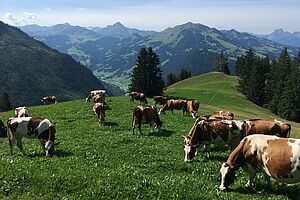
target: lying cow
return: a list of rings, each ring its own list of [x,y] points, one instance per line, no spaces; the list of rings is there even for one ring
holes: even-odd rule
[[[197,149],[200,145],[205,145],[206,149],[208,153],[208,157],[210,156],[209,151],[210,150],[209,145],[213,143],[224,143],[229,145],[232,149],[236,147],[240,141],[243,135],[244,128],[244,124],[242,121],[232,120],[223,120],[219,121],[211,120],[213,121],[200,120],[195,123],[187,136],[183,136],[184,138],[184,149],[185,155],[184,162],[191,162],[196,155]]]
[[[221,182],[219,189],[223,191],[227,190],[229,186],[234,183],[236,171],[241,167],[249,174],[249,180],[246,186],[252,186],[256,173],[260,171],[263,172],[265,179],[270,187],[270,177],[284,183],[294,183],[300,181],[300,164],[299,160],[300,150],[300,139],[282,138],[276,136],[262,135],[250,135],[243,139],[237,147],[232,152],[225,163],[223,163],[220,170],[221,176]]]
[[[105,99],[105,97],[106,91],[104,90],[92,90],[94,91],[90,91],[90,92],[86,99],[86,102],[90,102],[91,98],[92,100],[94,96],[99,95],[101,99],[101,102],[97,102],[100,103],[104,103]],[[94,103],[96,103],[95,101]]]
[[[170,99],[172,100],[167,100],[163,107],[160,110],[158,114],[160,115],[161,113],[165,113],[166,110],[171,110],[172,114],[174,109],[181,110],[183,111],[183,116],[184,114],[187,110],[187,100],[178,100]]]
[[[41,100],[44,104],[45,105],[51,104],[54,103],[56,104],[57,103],[57,99],[56,96],[45,96],[45,98],[44,96],[42,100]]]
[[[255,119],[245,120],[246,125],[245,123],[246,130],[245,131],[245,136],[251,135],[253,134],[257,134],[276,135],[282,137],[288,137],[291,130],[291,126],[288,124],[277,120],[273,120]]]
[[[7,122],[8,132],[8,136],[10,149],[10,153],[12,156],[13,152],[13,144],[15,141],[22,154],[25,155],[25,152],[22,145],[22,137],[25,137],[31,139],[38,139],[43,149],[46,154],[46,156],[50,156],[52,155],[54,151],[55,141],[55,135],[56,131],[54,125],[47,119],[36,117],[38,118],[27,117],[24,117],[20,118],[10,118]]]
[[[7,129],[4,125],[4,124],[0,118],[0,137],[7,137]]]
[[[195,100],[188,100],[187,103],[187,108],[186,112],[191,113],[192,116],[195,120],[196,116],[197,112],[198,112],[199,106],[200,105],[199,101]]]
[[[219,116],[224,119],[233,120],[234,118],[234,113],[227,111],[219,110],[214,113],[216,116]]]
[[[20,117],[29,117],[29,113],[27,107],[23,106],[21,107],[19,107],[15,108],[15,116],[19,118]]]
[[[153,132],[155,127],[156,128],[160,131],[163,123],[160,119],[156,109],[154,106],[138,106],[133,109],[132,125],[133,131],[133,135],[136,125],[138,125],[138,127],[140,134],[142,134],[141,130],[141,126],[142,122],[144,124],[146,123],[150,125],[151,128],[152,126],[152,130]]]
[[[100,125],[104,125],[105,121],[105,115],[106,105],[103,103],[96,103],[93,107],[93,111],[94,111],[98,119]]]
[[[147,104],[148,102],[146,97],[144,93],[138,92],[131,92],[130,91],[129,96],[131,96],[131,97],[130,101],[134,102],[134,100],[139,100],[141,104],[142,103]]]
[[[157,107],[156,106],[157,104],[164,105],[168,99],[167,97],[163,96],[153,96],[153,100],[154,102],[153,106]]]

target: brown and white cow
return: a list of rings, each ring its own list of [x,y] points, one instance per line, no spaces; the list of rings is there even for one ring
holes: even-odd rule
[[[209,145],[215,143],[221,143],[229,145],[232,149],[236,147],[240,141],[243,135],[244,128],[244,124],[242,121],[234,120],[213,120],[209,121],[205,120],[197,120],[191,129],[188,135],[184,136],[184,149],[185,155],[184,162],[191,162],[196,155],[197,149],[200,145],[205,145],[209,158]]]
[[[134,102],[134,100],[139,100],[141,104],[142,103],[147,104],[148,102],[145,94],[140,92],[131,92],[130,91],[129,96],[131,96],[131,97],[130,101]]]
[[[228,119],[229,120],[233,120],[234,118],[234,113],[227,111],[219,110],[213,113],[217,115],[215,116],[221,116],[218,118]]]
[[[92,102],[95,103],[105,103],[105,95],[103,94],[96,94],[96,95],[92,97]]]
[[[275,136],[256,134],[245,137],[235,149],[231,153],[226,162],[222,164],[220,171],[221,175],[221,182],[219,189],[223,191],[227,190],[229,186],[234,182],[236,171],[241,167],[249,174],[249,180],[246,186],[252,186],[255,176],[257,172],[263,172],[265,179],[270,187],[270,177],[284,183],[294,183],[300,181],[300,139],[282,138]]]
[[[98,119],[100,125],[104,125],[105,121],[105,111],[107,108],[106,104],[102,103],[95,103],[93,107],[93,111],[94,111]]]
[[[154,102],[153,106],[157,107],[156,106],[156,104],[164,105],[168,99],[168,97],[162,96],[153,96],[153,100]]]
[[[45,98],[44,96],[42,100],[41,100],[44,104],[45,105],[51,104],[54,103],[56,104],[57,103],[57,99],[56,96],[45,96]]]
[[[196,118],[196,115],[198,111],[200,104],[198,100],[188,100],[187,103],[187,108],[186,112],[191,113],[192,117],[195,118]]]
[[[105,97],[106,91],[104,90],[91,90],[86,99],[86,102],[90,102],[90,101],[94,96],[99,95],[101,99],[101,102],[97,102],[99,103],[103,103],[105,101]],[[95,101],[94,103],[96,103]]]
[[[23,106],[21,107],[19,107],[15,108],[15,116],[19,118],[20,117],[29,117],[29,113],[27,107]]]
[[[31,139],[38,139],[43,149],[46,154],[46,156],[50,156],[52,155],[54,151],[55,141],[55,135],[56,131],[54,125],[47,119],[42,118],[38,117],[32,118],[34,117],[23,117],[19,118],[11,118],[7,121],[8,133],[8,137],[10,149],[10,153],[12,156],[13,152],[13,145],[15,141],[22,154],[25,155],[25,152],[22,145],[22,137],[25,137]]]
[[[257,134],[276,135],[282,137],[286,137],[289,135],[291,128],[292,127],[288,124],[277,120],[275,120],[255,119],[250,119],[245,121],[246,125],[245,123],[245,136],[251,135],[253,134]]]
[[[133,111],[132,123],[133,133],[134,135],[134,131],[137,124],[140,134],[142,134],[141,130],[141,126],[142,122],[144,124],[146,123],[150,125],[151,128],[152,126],[152,131],[153,133],[155,127],[156,128],[160,131],[163,123],[160,119],[156,109],[154,106],[142,106],[142,105],[134,108]]]
[[[174,109],[179,110],[181,109],[183,112],[183,116],[184,114],[187,110],[187,100],[181,100],[169,99],[171,100],[167,100],[163,107],[160,110],[158,114],[160,115],[161,113],[165,113],[166,110],[171,110],[173,114],[173,111]]]

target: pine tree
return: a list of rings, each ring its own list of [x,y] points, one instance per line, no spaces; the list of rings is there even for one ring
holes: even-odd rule
[[[175,74],[171,73],[170,72],[167,76],[166,85],[168,86],[173,84],[176,83],[178,78],[177,78]]]
[[[5,111],[13,110],[12,109],[12,104],[10,100],[10,98],[8,94],[9,93],[4,92],[6,93],[3,93],[2,97],[2,101],[0,103],[0,110]]]
[[[213,71],[222,72],[228,75],[230,75],[230,71],[228,65],[228,59],[224,54],[222,51],[219,55],[218,53],[217,55],[214,62],[213,67]]]
[[[133,68],[132,74],[131,83],[129,86],[129,91],[138,91],[143,92],[146,96],[151,97],[155,95],[161,95],[163,94],[164,82],[162,76],[162,72],[160,66],[159,68],[160,61],[158,55],[153,51],[151,47],[147,48],[142,48],[139,53],[136,63],[136,67]]]
[[[191,77],[191,73],[188,69],[184,68],[181,68],[180,75],[179,73],[179,78],[180,82],[182,80],[184,80]]]

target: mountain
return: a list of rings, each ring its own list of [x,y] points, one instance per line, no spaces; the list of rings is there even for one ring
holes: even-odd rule
[[[265,35],[259,35],[259,37],[262,37],[275,42],[285,45],[292,46],[300,48],[300,32],[293,32],[293,33],[285,31],[282,29],[276,29],[275,31],[269,34]]]
[[[90,90],[95,89],[105,89],[101,83],[92,73],[89,69],[75,61],[72,57],[66,54],[59,53],[58,51],[48,47],[43,43],[32,38],[19,29],[0,22],[0,83],[0,94],[4,92],[8,93],[14,106],[23,105],[34,105],[41,104],[40,99],[46,95],[56,95],[59,101],[65,101],[83,98],[87,95]]]
[[[242,33],[235,30],[220,30],[203,25],[189,22],[188,23],[169,28],[161,32],[144,37],[141,36],[137,37],[121,38],[117,33],[106,36],[90,39],[81,40],[79,43],[68,43],[68,48],[56,48],[61,51],[69,54],[78,61],[92,69],[94,74],[107,82],[116,84],[120,87],[126,89],[130,79],[132,66],[134,67],[137,56],[141,48],[151,46],[155,51],[159,55],[164,76],[171,72],[178,74],[181,68],[185,67],[191,71],[193,75],[197,75],[211,71],[214,60],[217,54],[223,51],[229,59],[230,67],[230,71],[234,74],[234,63],[237,57],[244,53],[247,49],[252,48],[258,55],[276,58],[285,46],[266,39],[262,38],[246,33]],[[119,22],[114,25],[105,28],[107,29],[121,30],[124,28]],[[298,52],[296,48],[290,47],[289,52],[294,55]],[[51,39],[45,42],[50,45],[54,44]],[[62,45],[66,41],[60,38]]]

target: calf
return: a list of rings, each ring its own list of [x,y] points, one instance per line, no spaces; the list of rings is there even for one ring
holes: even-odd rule
[[[288,136],[291,129],[290,125],[276,120],[271,120],[255,119],[245,120],[246,125],[245,136],[251,135],[253,134],[257,134],[276,135],[282,137],[286,137]]]
[[[198,113],[199,105],[200,105],[199,101],[195,100],[188,100],[187,103],[187,108],[186,112],[191,113],[193,118],[195,119],[196,117],[197,111]]]
[[[158,114],[160,115],[161,113],[165,113],[166,110],[171,110],[173,114],[173,112],[174,109],[178,109],[183,111],[183,116],[184,114],[187,110],[187,101],[185,100],[178,100],[170,99],[172,100],[167,100],[163,107],[160,110]]]
[[[214,120],[210,121],[202,120],[198,120],[193,126],[187,136],[183,136],[184,138],[184,149],[185,155],[184,162],[191,162],[196,155],[197,149],[200,145],[205,145],[206,149],[208,153],[208,157],[210,156],[209,151],[210,150],[209,145],[213,143],[224,143],[229,145],[232,149],[236,147],[240,141],[243,135],[244,128],[244,124],[242,121],[232,120],[226,120],[216,121]]]
[[[19,118],[20,117],[29,117],[29,113],[27,108],[24,106],[23,107],[19,107],[15,108],[15,116]]]
[[[222,191],[227,190],[229,185],[233,183],[235,179],[235,172],[241,167],[249,174],[249,180],[246,186],[252,186],[255,176],[258,171],[263,172],[265,179],[270,187],[270,177],[271,177],[281,182],[288,183],[294,183],[300,181],[300,164],[299,160],[300,156],[300,139],[282,138],[275,136],[257,134],[248,136],[242,140],[238,146],[232,151],[226,162],[222,164],[220,171],[221,175],[221,183],[219,187]]]
[[[104,125],[105,121],[105,115],[106,105],[103,103],[96,103],[93,107],[93,111],[94,111],[98,119],[100,125]]]
[[[142,103],[147,104],[148,102],[146,97],[144,93],[138,92],[131,92],[130,91],[129,96],[131,96],[131,97],[130,101],[134,102],[134,100],[139,100],[141,104]]]
[[[143,124],[147,123],[152,127],[152,131],[154,131],[154,127],[155,128],[159,129],[160,132],[161,128],[161,127],[163,123],[160,119],[156,109],[154,106],[138,106],[133,109],[132,126],[133,130],[133,134],[134,134],[134,130],[136,125],[138,125],[138,127],[140,134],[142,134],[141,130],[141,126],[142,122]]]
[[[166,103],[167,99],[167,97],[161,96],[153,96],[154,104],[152,105],[156,107],[156,105],[157,103],[161,105],[164,105]]]
[[[57,103],[57,99],[56,96],[45,96],[45,98],[44,96],[42,100],[41,100],[44,104],[45,105],[55,103],[56,104]]]
[[[10,151],[11,156],[13,153],[13,143],[16,142],[18,147],[24,156],[25,152],[22,145],[22,137],[25,137],[31,139],[38,139],[43,149],[46,154],[46,156],[50,156],[52,155],[54,151],[55,141],[55,135],[56,131],[54,125],[47,119],[36,117],[38,118],[26,117],[23,117],[19,118],[10,118],[7,122],[8,132],[8,136]]]

